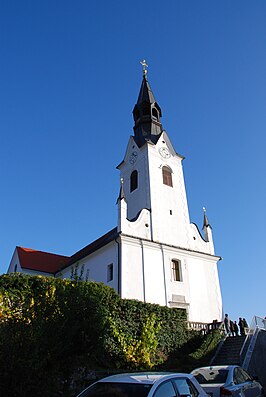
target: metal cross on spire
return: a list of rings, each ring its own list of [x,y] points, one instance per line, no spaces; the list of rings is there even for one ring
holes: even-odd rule
[[[140,61],[141,66],[142,64],[143,70],[143,76],[146,76],[147,72],[147,70],[148,64],[147,64],[145,59],[142,59],[144,60]]]

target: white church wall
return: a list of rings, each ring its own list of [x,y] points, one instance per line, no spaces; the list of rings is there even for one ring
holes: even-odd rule
[[[19,259],[17,249],[15,249],[7,272],[9,273],[16,272],[21,272],[22,270]]]
[[[222,305],[216,261],[219,257],[209,258],[201,254],[190,252],[180,249],[135,238],[131,238],[127,236],[122,236],[122,271],[121,275],[122,285],[122,298],[135,299],[147,302],[173,307],[183,308],[187,310],[189,321],[205,322],[206,323],[211,322],[216,318],[219,322],[222,318]],[[174,259],[180,262],[181,277],[180,281],[175,281],[173,277],[172,262]]]
[[[167,146],[165,141],[166,133],[163,133],[156,145],[148,145],[149,155],[149,169],[151,189],[152,222],[153,232],[153,240],[160,242],[188,248],[189,244],[188,239],[189,237],[188,232],[189,218],[182,166],[182,158],[174,153],[171,145]],[[172,170],[172,178],[173,186],[169,186],[163,183],[162,168],[166,166]],[[160,148],[167,148],[172,155],[168,158],[163,158],[159,153]]]
[[[143,209],[140,213],[138,217],[135,221],[129,221],[126,219],[127,207],[127,203],[123,200],[120,204],[119,212],[121,216],[119,222],[119,227],[121,232],[130,236],[133,236],[145,239],[151,239],[151,215],[149,210]]]
[[[175,307],[184,307],[184,304],[190,304],[189,283],[187,268],[187,262],[186,255],[180,250],[165,246],[164,247],[164,258],[166,270],[167,290],[167,295],[168,305]],[[180,261],[181,281],[175,281],[173,273],[173,260]]]
[[[191,321],[206,322],[210,323],[214,320],[222,321],[222,303],[219,283],[218,276],[217,265],[214,259],[208,259],[198,256],[191,257],[187,259],[187,265],[189,282],[190,298],[191,299],[189,311],[189,316]]]
[[[135,299],[146,302],[159,304],[164,306],[168,306],[167,295],[167,285],[169,282],[170,270],[167,272],[163,257],[164,253],[163,250],[159,244],[136,238],[131,238],[127,236],[121,236],[122,244],[122,253],[121,257],[122,261],[122,274],[121,278],[123,287],[122,288],[122,298]]]
[[[140,150],[134,141],[131,137],[126,153],[125,160],[120,167],[120,176],[123,180],[123,185],[124,191],[128,205],[127,212],[127,219],[131,220],[136,217],[141,210],[145,208],[150,209],[150,203],[149,180],[147,158],[146,151],[147,153],[147,148],[143,146]],[[135,169],[138,173],[138,187],[134,191],[130,192],[130,176]],[[130,160],[133,152],[138,154],[134,163],[133,164]]]
[[[144,261],[143,261],[145,285],[145,301],[150,303],[154,303],[167,306],[166,286],[165,271],[165,267],[162,258],[162,252],[159,246],[145,241],[143,245]]]
[[[108,244],[89,255],[85,257],[58,273],[56,277],[67,278],[71,278],[72,272],[75,270],[78,276],[83,272],[83,279],[90,281],[102,282],[113,288],[117,291],[118,289],[118,245],[114,240]],[[108,281],[108,265],[113,265],[113,280]]]
[[[23,272],[24,274],[28,274],[34,276],[38,275],[50,277],[54,277],[54,274],[52,273],[37,271],[29,269],[23,268]]]
[[[134,299],[144,301],[144,290],[143,267],[143,259],[141,241],[140,239],[134,239],[127,236],[121,235],[121,298]]]
[[[198,229],[195,224],[190,224],[190,240],[189,238],[190,244],[190,249],[197,251],[204,252],[214,255],[214,248],[212,238],[211,241],[205,241],[202,237]],[[211,234],[211,229],[210,232]]]

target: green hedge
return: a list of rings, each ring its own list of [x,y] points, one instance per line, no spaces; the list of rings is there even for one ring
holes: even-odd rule
[[[16,397],[32,396],[39,397],[50,397],[62,395],[66,397],[75,395],[78,389],[82,388],[89,374],[93,371],[113,371],[155,369],[160,367],[167,368],[167,363],[173,364],[172,355],[178,356],[178,352],[190,344],[195,352],[195,347],[199,348],[199,336],[187,330],[184,311],[141,302],[133,300],[122,300],[113,289],[99,283],[57,279],[49,277],[20,275],[22,274],[0,275],[0,395]]]

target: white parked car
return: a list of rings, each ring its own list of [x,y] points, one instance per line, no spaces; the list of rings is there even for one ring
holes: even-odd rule
[[[141,372],[139,373],[129,373],[110,376],[102,379],[87,388],[78,395],[78,397],[161,397],[208,397],[206,393],[203,389],[191,374],[155,372]]]
[[[191,372],[207,393],[212,397],[264,397],[264,392],[262,387],[259,382],[255,381],[244,369],[236,365],[225,365],[221,366],[216,366],[204,367],[196,369]]]

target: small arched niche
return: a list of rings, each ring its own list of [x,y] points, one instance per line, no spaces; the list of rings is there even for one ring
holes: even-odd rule
[[[137,170],[135,170],[131,173],[130,178],[130,192],[132,192],[138,188],[138,174]]]

